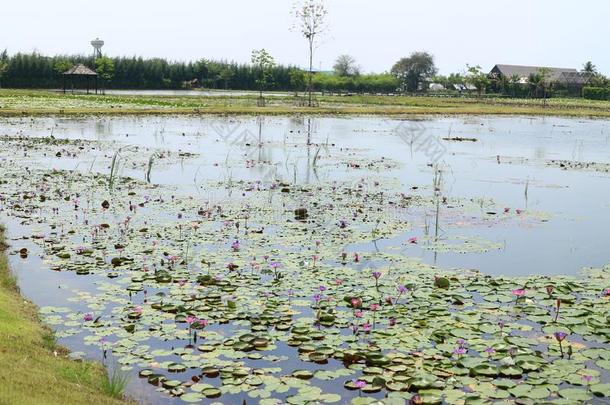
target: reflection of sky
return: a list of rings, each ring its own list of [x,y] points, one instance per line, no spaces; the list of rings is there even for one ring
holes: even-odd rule
[[[443,226],[444,236],[472,235],[505,245],[503,249],[481,254],[440,253],[435,259],[433,253],[408,245],[404,254],[421,256],[425,260],[443,266],[477,268],[492,274],[573,273],[583,266],[600,266],[610,261],[604,236],[610,224],[609,200],[602,190],[608,190],[610,175],[583,171],[565,171],[545,165],[545,160],[559,159],[610,163],[610,126],[606,120],[571,120],[559,118],[495,118],[455,117],[421,121],[422,131],[420,137],[442,143],[448,149],[440,161],[443,169],[443,194],[452,199],[492,199],[502,207],[550,213],[550,222],[533,224],[518,219],[489,226],[459,227]],[[300,184],[341,180],[355,180],[372,174],[364,169],[348,169],[345,163],[380,162],[382,158],[402,163],[397,169],[384,169],[374,175],[401,179],[402,192],[409,192],[412,186],[418,186],[420,193],[429,193],[433,175],[426,154],[411,147],[392,131],[399,122],[376,118],[313,118],[311,124],[311,146],[307,145],[309,119],[303,118],[105,117],[80,119],[42,118],[32,120],[6,119],[0,126],[4,135],[16,134],[22,131],[31,136],[47,136],[52,132],[55,137],[95,139],[198,154],[196,158],[181,159],[170,166],[159,162],[152,170],[153,182],[182,186],[190,194],[197,183],[199,196],[208,193],[202,186],[207,181],[247,180],[254,181],[277,177],[291,183],[295,177]],[[94,163],[91,156],[78,160],[48,158],[49,166],[87,171],[93,162],[95,170],[107,173],[111,158],[98,153]],[[143,168],[129,169],[124,165],[123,174],[143,179]],[[477,138],[478,142],[443,142],[442,137]],[[441,207],[441,221],[450,219]],[[423,236],[420,228],[412,231],[414,236]],[[487,207],[482,207],[476,216],[484,215]],[[254,160],[255,164],[247,167],[245,160]],[[315,166],[311,162],[317,153],[319,158]],[[149,156],[139,156],[145,162]]]

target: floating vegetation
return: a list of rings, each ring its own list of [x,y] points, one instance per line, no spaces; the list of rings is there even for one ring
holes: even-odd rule
[[[461,142],[477,142],[478,140],[477,138],[467,137],[443,137],[445,138],[441,138],[446,141]]]
[[[14,253],[26,261],[40,256],[46,267],[65,276],[71,296],[65,304],[41,307],[40,314],[60,337],[82,342],[84,348],[118,364],[112,390],[120,391],[125,382],[123,372],[142,380],[165,396],[175,397],[186,403],[215,402],[228,403],[295,404],[322,403],[453,404],[502,402],[528,404],[544,402],[569,404],[610,398],[610,267],[585,269],[579,276],[492,277],[473,270],[443,270],[397,251],[396,246],[468,254],[499,250],[503,245],[477,237],[445,235],[443,229],[465,223],[541,223],[542,214],[503,207],[500,203],[446,198],[443,184],[446,173],[433,166],[432,190],[413,188],[411,194],[397,191],[395,180],[382,176],[384,170],[401,166],[388,158],[368,159],[340,154],[334,159],[317,148],[312,164],[363,173],[356,181],[321,181],[311,185],[272,178],[265,183],[237,178],[201,182],[203,188],[218,193],[218,200],[203,199],[177,187],[150,184],[150,169],[161,155],[139,153],[139,168],[146,168],[144,181],[121,175],[117,163],[119,154],[98,143],[105,157],[114,156],[110,174],[3,164],[1,169],[0,210],[11,223],[17,223],[29,233]],[[430,212],[433,230],[428,236],[413,236],[413,216]],[[399,242],[387,248],[363,249],[382,240]]]
[[[504,245],[500,243],[488,241],[476,237],[452,236],[439,240],[430,237],[422,239],[420,244],[423,249],[439,252],[470,253],[484,253],[494,250],[501,249]]]
[[[556,159],[549,159],[545,160],[541,159],[531,159],[519,157],[503,157],[497,156],[497,162],[504,164],[516,164],[520,165],[525,164],[535,164],[558,168],[567,171],[584,171],[602,173],[610,173],[610,164],[601,162],[592,162],[568,160]]]

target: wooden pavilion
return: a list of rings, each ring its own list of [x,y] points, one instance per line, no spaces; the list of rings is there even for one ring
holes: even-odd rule
[[[72,85],[71,88],[74,92],[74,81],[80,78],[86,82],[87,95],[90,93],[91,85],[91,79],[94,79],[94,84],[95,94],[99,93],[98,92],[98,74],[94,71],[83,64],[77,64],[67,71],[63,73],[63,92],[66,93],[66,83],[69,78]]]

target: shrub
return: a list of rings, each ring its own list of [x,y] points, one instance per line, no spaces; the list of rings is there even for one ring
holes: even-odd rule
[[[584,87],[583,90],[583,97],[587,99],[598,100],[610,100],[610,88],[606,87]]]

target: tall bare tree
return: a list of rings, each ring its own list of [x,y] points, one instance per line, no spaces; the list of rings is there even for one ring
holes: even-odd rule
[[[360,75],[360,67],[352,56],[348,55],[340,55],[336,60],[333,68],[336,74],[339,76],[347,77],[352,76],[356,76]]]
[[[313,71],[313,59],[314,51],[317,39],[328,30],[327,19],[328,12],[323,0],[302,0],[300,3],[296,4],[293,10],[293,14],[295,21],[293,29],[298,30],[301,34],[308,42],[309,60],[308,97],[308,105],[312,107],[312,93]]]

